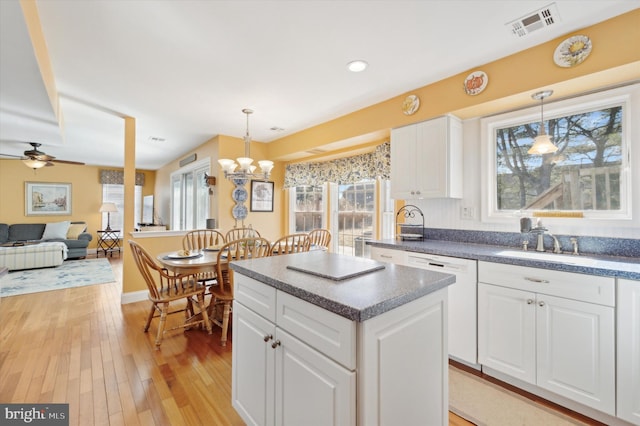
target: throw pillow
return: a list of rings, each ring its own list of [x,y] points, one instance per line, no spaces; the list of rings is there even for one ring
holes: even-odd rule
[[[60,222],[52,223],[47,223],[41,240],[60,239],[66,239],[67,232],[70,226],[70,221],[64,221]]]
[[[78,239],[79,235],[80,234],[84,232],[86,228],[86,224],[71,224],[67,232],[66,237],[68,239]]]

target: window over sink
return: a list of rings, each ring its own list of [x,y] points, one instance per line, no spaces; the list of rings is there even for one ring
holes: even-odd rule
[[[481,120],[484,171],[483,198],[486,202],[483,211],[483,220],[500,220],[536,211],[580,212],[586,219],[631,219],[631,158],[630,153],[631,129],[630,116],[632,97],[640,97],[640,86],[636,85],[545,104],[544,117],[545,130],[558,149],[555,153],[540,155],[527,153],[538,133],[540,125],[539,106],[485,118]]]

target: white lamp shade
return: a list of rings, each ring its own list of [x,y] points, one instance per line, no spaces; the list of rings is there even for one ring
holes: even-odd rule
[[[553,144],[548,134],[541,134],[534,139],[534,143],[528,151],[528,154],[537,155],[552,153],[556,152],[559,148]]]
[[[47,162],[31,158],[27,158],[22,160],[24,164],[30,168],[35,169],[41,168],[45,166],[46,166]]]
[[[245,171],[249,170],[249,168],[251,164],[253,161],[253,159],[246,157],[239,157],[241,158],[237,158],[237,161],[241,170]]]
[[[274,165],[273,161],[265,160],[260,160],[262,161],[258,161],[258,163],[263,173],[269,174],[273,168]]]
[[[100,212],[106,212],[110,213],[113,212],[117,212],[118,210],[115,204],[116,203],[109,202],[105,202],[107,203],[103,203],[100,208]]]

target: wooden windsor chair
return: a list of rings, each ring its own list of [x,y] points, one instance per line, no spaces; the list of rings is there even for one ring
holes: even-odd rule
[[[221,328],[221,345],[226,346],[229,323],[229,318],[234,297],[233,272],[229,267],[229,262],[239,260],[264,257],[269,255],[271,246],[268,240],[260,237],[253,238],[244,238],[227,242],[221,249],[217,256],[216,277],[218,285],[210,287],[210,291],[214,298],[213,303],[210,305],[213,309],[210,316],[211,322]],[[221,306],[221,312],[217,309]]]
[[[137,266],[144,279],[149,291],[148,297],[152,304],[144,329],[147,332],[154,317],[160,317],[155,343],[156,349],[160,347],[165,332],[181,328],[187,328],[203,323],[210,335],[212,330],[204,300],[205,286],[189,275],[171,274],[165,269],[160,267],[140,245],[133,241],[129,241],[133,256]],[[176,314],[185,311],[185,323],[166,329],[167,315]],[[171,311],[170,304],[179,300],[186,300],[187,304],[185,308]],[[194,302],[197,306],[198,312],[193,309]],[[160,315],[155,315],[157,310]]]

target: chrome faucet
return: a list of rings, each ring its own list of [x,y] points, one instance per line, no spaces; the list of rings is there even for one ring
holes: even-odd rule
[[[544,236],[548,229],[543,226],[542,222],[538,219],[535,227],[531,228],[530,232],[537,235],[537,240],[536,251],[541,252],[545,252],[544,245]],[[553,253],[561,253],[560,243],[557,238],[551,233],[547,233],[553,240]]]

